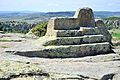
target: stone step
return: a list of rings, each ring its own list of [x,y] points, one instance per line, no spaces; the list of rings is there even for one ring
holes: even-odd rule
[[[77,18],[71,17],[67,18],[69,17],[54,17],[50,19],[48,23],[47,30],[53,29],[56,30],[78,30],[80,27],[79,23]]]
[[[45,49],[41,50],[34,51],[20,52],[14,52],[14,54],[20,55],[22,56],[33,57],[37,57],[52,58],[65,58],[70,57],[68,58],[73,57],[77,57],[90,56],[94,55],[103,54],[111,52],[111,45],[107,42],[103,42],[105,43],[95,43],[89,44],[75,45],[60,46],[46,46]]]
[[[100,34],[100,32],[96,29],[98,28],[84,28],[81,30],[54,30],[54,32],[55,32],[57,37],[74,37],[86,35],[93,35]]]
[[[56,34],[57,37],[73,37],[82,36],[83,35],[81,31],[77,30],[54,30]]]
[[[86,36],[76,37],[56,37],[56,38],[45,43],[44,46],[51,45],[77,45],[91,43],[96,43],[101,42],[99,43],[104,42],[106,42],[107,41],[105,36],[101,35],[84,35]]]

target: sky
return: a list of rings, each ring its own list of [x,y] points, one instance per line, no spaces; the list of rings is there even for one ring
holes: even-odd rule
[[[0,0],[0,11],[33,11],[46,12],[50,12],[65,11],[74,11],[79,8],[84,7],[90,7],[95,11],[120,11],[120,0]]]

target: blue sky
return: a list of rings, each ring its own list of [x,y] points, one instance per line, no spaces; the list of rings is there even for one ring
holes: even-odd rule
[[[78,8],[83,7],[90,7],[94,9],[92,10],[99,11],[120,11],[120,0],[0,0],[0,11],[32,11],[47,12],[63,11],[74,11]]]

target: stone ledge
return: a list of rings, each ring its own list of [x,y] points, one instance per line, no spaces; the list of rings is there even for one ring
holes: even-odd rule
[[[22,56],[33,57],[52,58],[63,58],[78,57],[89,56],[94,55],[103,54],[111,52],[111,45],[107,42],[103,42],[105,43],[94,43],[90,44],[76,45],[62,46],[48,46],[44,48],[46,49],[42,50],[33,51],[21,52],[15,52],[14,54],[20,55]]]
[[[86,35],[93,35],[104,34],[107,33],[102,31],[104,30],[105,32],[104,28],[100,27],[102,28],[98,27],[100,28],[96,27],[95,28],[89,27],[90,28],[86,27],[80,27],[80,29],[78,30],[54,30],[50,33],[46,33],[48,34],[45,36],[50,36],[63,37],[76,37]],[[52,34],[51,35],[51,33],[52,33]]]
[[[92,43],[96,43],[101,42],[99,43],[103,42],[106,42],[107,41],[105,37],[106,36],[100,35],[84,35],[86,36],[76,37],[57,37],[54,39],[49,41],[44,44],[45,46],[50,45],[75,45],[86,44],[89,43],[87,44]]]

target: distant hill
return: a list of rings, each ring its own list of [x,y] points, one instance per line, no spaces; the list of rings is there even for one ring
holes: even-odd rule
[[[97,17],[102,18],[107,18],[113,16],[118,16],[116,17],[120,16],[120,12],[116,12],[104,11],[96,11],[94,12],[95,18],[99,18]],[[75,12],[76,11],[70,11],[68,12],[49,12],[46,14],[53,15],[61,15],[64,16],[62,15],[67,16],[73,16]]]
[[[39,12],[25,11],[18,12],[10,11],[0,11],[0,30],[10,32],[20,32],[25,33],[29,31],[29,29],[30,29],[36,25],[41,22],[47,21],[52,17],[72,17],[74,15],[75,11],[58,12],[46,12],[48,13],[43,12]],[[108,29],[114,29],[112,28],[119,29],[120,29],[120,12],[115,12],[101,11],[97,12],[99,11],[95,12],[94,11],[95,17],[96,18],[103,18],[104,22],[106,25]],[[116,16],[118,17],[115,17]]]
[[[71,11],[61,12],[46,12],[48,13],[43,12],[39,12],[25,11],[18,12],[10,11],[0,11],[0,21],[4,21],[2,22],[7,21],[18,21],[22,22],[35,23],[43,21],[46,21],[52,17],[72,17],[74,15],[75,11]],[[95,18],[107,18],[113,16],[120,16],[120,12],[116,12],[102,11],[95,11],[94,14],[95,14]]]
[[[114,16],[114,17],[117,16],[115,17],[120,17],[120,12],[115,12],[103,11],[96,11],[95,13],[94,11],[95,17],[106,18]]]

